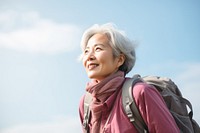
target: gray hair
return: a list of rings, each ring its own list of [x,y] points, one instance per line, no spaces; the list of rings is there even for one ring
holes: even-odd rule
[[[110,43],[109,43],[113,50],[113,53],[114,57],[118,57],[120,54],[124,54],[125,58],[125,61],[122,66],[120,66],[119,70],[126,72],[124,73],[126,74],[131,71],[131,70],[135,64],[136,59],[135,50],[135,45],[133,41],[129,40],[129,39],[125,34],[123,31],[117,29],[115,25],[111,23],[107,23],[107,24],[100,25],[96,24],[91,27],[85,31],[82,37],[81,44],[82,51],[84,51],[87,45],[89,39],[94,35],[98,33],[108,35],[106,36],[110,39]],[[82,61],[83,54],[81,55],[81,59]]]

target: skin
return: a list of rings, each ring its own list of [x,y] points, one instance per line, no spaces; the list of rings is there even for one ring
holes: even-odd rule
[[[83,60],[83,64],[85,68],[87,74],[90,79],[93,79],[97,81],[95,82],[99,82],[101,81],[108,76],[118,71],[119,67],[124,63],[125,57],[123,54],[120,54],[120,56],[116,57],[113,56],[113,51],[111,46],[110,46],[108,37],[104,34],[98,34],[100,33],[93,35],[88,41],[87,45],[84,52]]]

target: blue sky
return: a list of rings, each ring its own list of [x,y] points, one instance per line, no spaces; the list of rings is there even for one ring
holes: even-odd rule
[[[96,23],[101,24],[112,22],[116,24],[118,28],[124,30],[129,37],[138,43],[136,50],[137,58],[136,65],[128,75],[131,76],[139,72],[142,76],[149,75],[153,75],[166,76],[172,78],[177,84],[181,90],[184,96],[192,102],[194,111],[194,117],[200,124],[200,107],[199,103],[200,83],[200,44],[199,46],[200,38],[200,2],[197,0],[170,0],[163,2],[158,0],[146,1],[133,0],[119,1],[110,0],[94,1],[90,0],[86,1],[54,0],[1,0],[0,3],[0,109],[0,133],[63,133],[70,132],[77,133],[81,132],[78,113],[78,107],[80,98],[84,93],[85,84],[89,81],[82,65],[77,59],[81,53],[79,44],[81,36],[85,29]]]

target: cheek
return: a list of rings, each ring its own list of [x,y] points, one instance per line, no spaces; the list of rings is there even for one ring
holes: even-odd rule
[[[107,56],[103,58],[102,58],[100,62],[101,62],[101,63],[104,67],[109,68],[113,66],[114,62],[112,58],[108,56]]]
[[[84,57],[83,56],[82,63],[85,68],[86,68],[86,61]]]

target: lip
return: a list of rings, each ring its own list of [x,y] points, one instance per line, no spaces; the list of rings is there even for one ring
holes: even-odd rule
[[[94,69],[100,65],[96,63],[89,63],[87,66],[88,70],[90,70]]]

